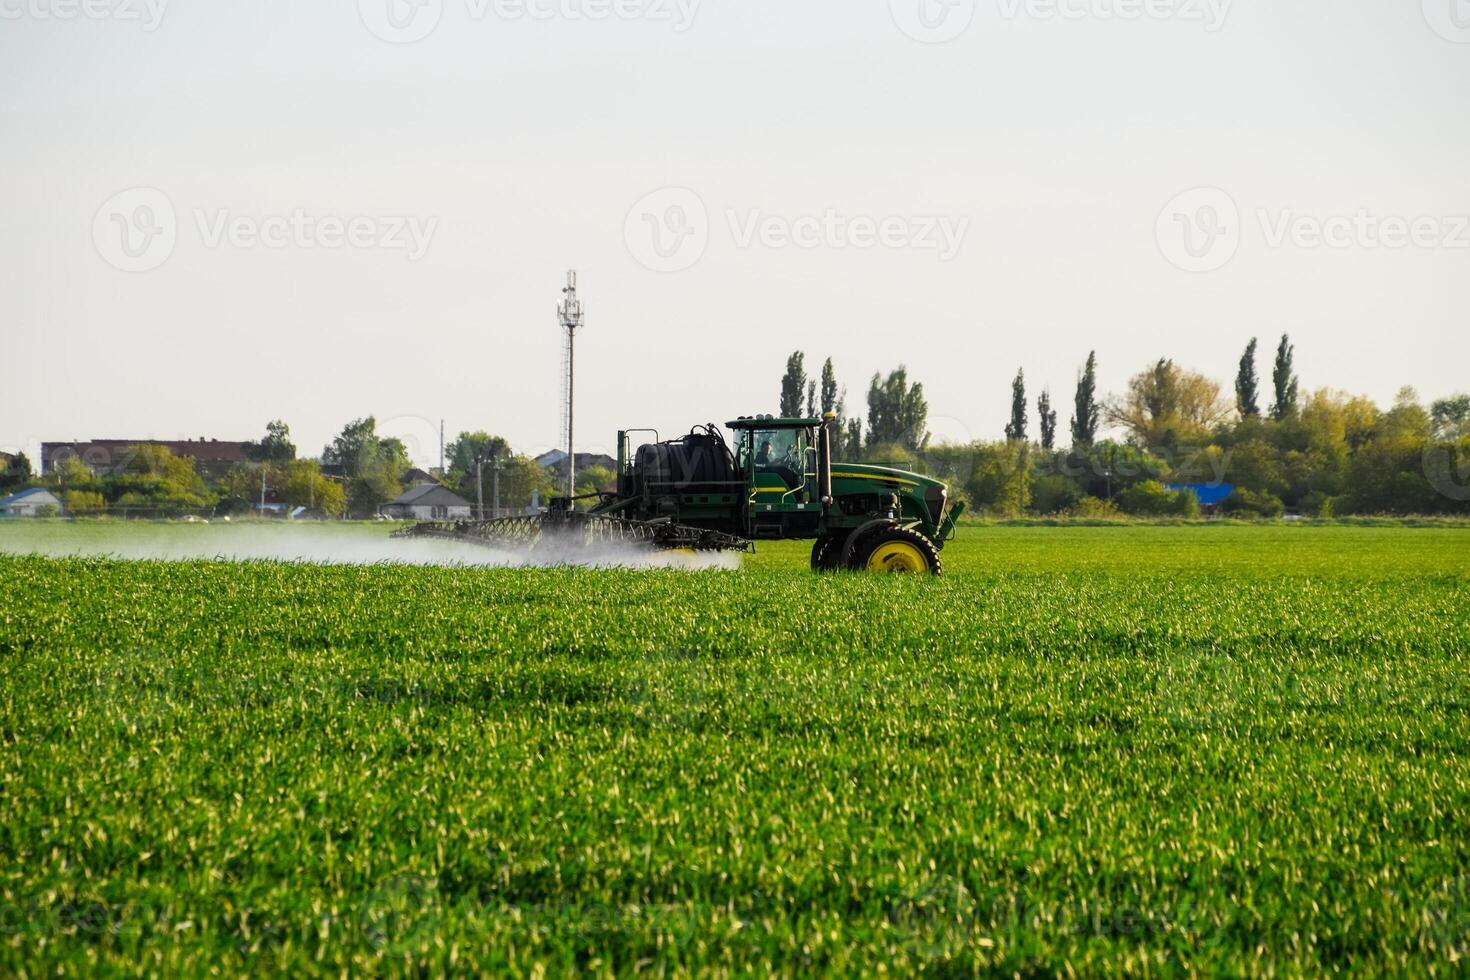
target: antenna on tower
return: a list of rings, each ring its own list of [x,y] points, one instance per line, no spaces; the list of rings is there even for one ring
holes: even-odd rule
[[[565,331],[565,342],[563,352],[563,384],[562,425],[566,439],[567,465],[567,497],[575,497],[574,398],[574,340],[576,331],[584,326],[585,310],[583,303],[577,298],[577,272],[571,269],[567,275],[567,284],[562,291],[565,297],[558,307],[559,326]]]

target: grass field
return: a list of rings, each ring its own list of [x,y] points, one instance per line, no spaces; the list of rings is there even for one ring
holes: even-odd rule
[[[971,528],[945,551],[945,578],[813,577],[801,546],[765,545],[737,571],[686,572],[0,557],[0,974],[343,972],[849,973],[1464,974],[1470,955],[1470,529],[1274,527]],[[0,524],[0,551],[234,551],[260,528],[79,526]],[[375,543],[382,527],[311,532]]]

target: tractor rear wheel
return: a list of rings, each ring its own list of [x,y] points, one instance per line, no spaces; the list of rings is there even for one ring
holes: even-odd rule
[[[927,573],[933,575],[941,575],[942,565],[937,548],[926,536],[909,528],[889,527],[865,536],[853,551],[851,562],[852,570],[885,573]]]
[[[814,541],[811,557],[811,570],[820,573],[838,571],[841,567],[844,540],[840,537],[822,536]]]

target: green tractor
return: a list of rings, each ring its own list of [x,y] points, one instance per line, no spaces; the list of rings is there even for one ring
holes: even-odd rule
[[[811,567],[820,572],[843,570],[940,574],[940,550],[953,533],[964,504],[950,504],[945,483],[898,469],[832,461],[832,435],[837,420],[830,414],[824,418],[743,417],[728,423],[730,442],[716,425],[698,426],[682,437],[663,442],[653,430],[619,431],[616,489],[579,498],[557,498],[545,514],[496,520],[419,524],[396,533],[401,536],[450,538],[498,548],[561,549],[627,543],[658,549],[745,550],[758,540],[813,540]],[[633,435],[646,433],[653,437],[633,450]]]

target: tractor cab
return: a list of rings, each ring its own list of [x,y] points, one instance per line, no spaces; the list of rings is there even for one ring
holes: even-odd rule
[[[800,493],[813,487],[808,487],[809,478],[815,480],[818,448],[816,429],[821,420],[796,419],[742,420],[727,424],[734,431],[736,471],[749,477],[753,486],[773,492],[778,488],[785,493]]]
[[[824,510],[822,484],[831,459],[822,418],[778,418],[770,416],[743,417],[726,424],[733,437],[733,453],[736,472],[746,480],[749,490],[745,515],[747,530],[752,538],[815,537],[818,532]]]

